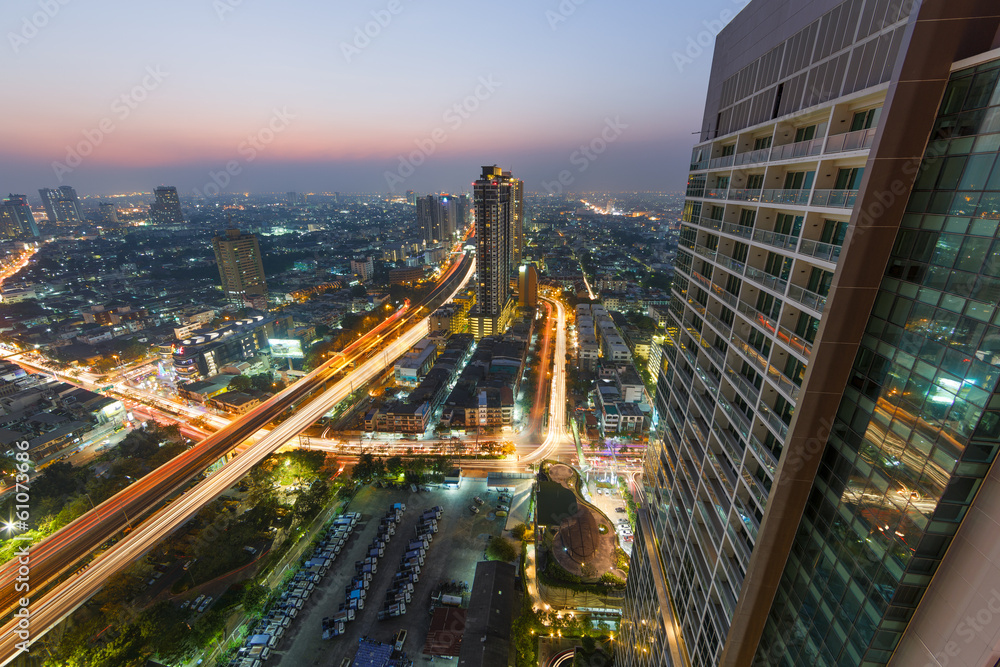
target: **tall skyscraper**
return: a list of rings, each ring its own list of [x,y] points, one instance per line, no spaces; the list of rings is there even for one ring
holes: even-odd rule
[[[519,267],[518,274],[518,305],[521,307],[533,308],[537,306],[538,276],[536,267],[532,264],[523,264]]]
[[[54,224],[63,224],[81,222],[83,217],[77,194],[74,188],[67,186],[61,186],[57,189],[47,188],[40,188],[39,192],[49,223]]]
[[[459,199],[447,194],[432,195],[416,198],[418,223],[424,240],[427,244],[450,241],[453,237],[458,226]]]
[[[1000,656],[996,648],[1000,579],[998,515],[1000,472],[993,464],[1000,441],[1000,319],[995,308],[1000,287],[1000,168],[998,158],[1000,50],[992,50],[1000,22],[993,2],[903,3],[863,0],[754,0],[718,35],[700,142],[694,149],[656,397],[658,427],[645,461],[645,505],[640,511],[619,641],[620,664],[630,667],[694,665],[700,667],[993,665]],[[985,610],[995,622],[967,623]]]
[[[468,319],[476,339],[504,332],[516,306],[511,296],[510,284],[513,277],[513,191],[515,187],[509,173],[505,173],[495,166],[483,166],[481,176],[474,184],[474,199],[476,215],[477,253],[477,302]]]
[[[154,191],[155,201],[150,207],[150,214],[153,223],[157,225],[182,224],[185,222],[182,211],[177,190],[175,186],[159,186]]]
[[[7,238],[29,240],[38,238],[40,234],[33,215],[25,195],[11,194],[0,205],[0,232]]]
[[[229,229],[224,236],[214,237],[213,242],[216,259],[220,274],[223,290],[231,303],[241,306],[250,305],[261,310],[266,310],[268,293],[260,249],[257,237],[253,234],[246,234],[237,229]]]
[[[524,235],[523,230],[524,203],[523,198],[523,181],[519,179],[515,179],[511,177],[510,172],[504,171],[504,176],[508,179],[511,184],[512,231],[513,235],[512,244],[513,261],[515,266],[519,266],[522,260],[523,254]]]

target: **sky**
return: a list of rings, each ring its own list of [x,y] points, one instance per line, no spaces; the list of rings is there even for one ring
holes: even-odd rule
[[[688,157],[700,126],[711,61],[710,41],[713,27],[745,4],[743,0],[664,1],[660,0],[514,0],[500,3],[447,0],[287,0],[173,0],[155,3],[132,0],[5,0],[0,6],[0,81],[7,93],[0,139],[0,191],[37,195],[38,188],[72,184],[82,196],[149,190],[158,185],[176,185],[182,197],[223,192],[457,192],[469,190],[482,165],[499,164],[524,180],[529,192],[681,190],[686,180]]]

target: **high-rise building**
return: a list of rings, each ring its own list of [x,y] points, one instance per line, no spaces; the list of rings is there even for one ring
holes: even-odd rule
[[[483,166],[481,176],[474,184],[474,198],[476,215],[477,263],[477,302],[469,318],[471,328],[476,340],[504,332],[514,310],[515,302],[511,296],[511,281],[513,277],[513,179],[495,166]]]
[[[511,184],[512,231],[513,236],[512,241],[512,245],[513,261],[515,266],[520,265],[523,255],[524,234],[523,229],[524,202],[523,199],[523,180],[512,178],[508,170],[502,173],[508,179]]]
[[[367,282],[371,279],[374,273],[374,264],[372,256],[366,256],[353,259],[351,262],[351,270],[361,283]]]
[[[185,222],[182,211],[177,190],[175,186],[159,186],[154,191],[155,201],[150,207],[150,214],[153,223],[157,225],[182,224]]]
[[[110,225],[115,225],[119,223],[117,212],[117,208],[113,203],[101,202],[98,206],[98,221],[103,224]]]
[[[298,193],[294,191],[287,191],[286,194],[286,203],[290,205],[295,205],[301,202]]]
[[[61,224],[81,222],[83,217],[76,190],[70,186],[61,186],[57,189],[47,188],[38,189],[49,224]]]
[[[0,234],[7,238],[28,240],[38,238],[40,234],[32,212],[28,204],[26,195],[10,194],[7,199],[0,203]]]
[[[423,238],[427,244],[450,241],[453,237],[458,226],[458,216],[460,212],[460,206],[459,199],[448,194],[432,195],[416,198],[418,223]]]
[[[994,665],[1000,595],[999,530],[994,500],[1000,496],[1000,471],[994,465],[1000,431],[1000,319],[997,315],[1000,238],[999,104],[1000,50],[993,50],[1000,21],[993,2],[914,3],[861,0],[753,0],[717,37],[701,138],[693,153],[656,395],[658,426],[645,457],[645,505],[640,509],[616,662],[627,667],[665,665],[700,667]]]
[[[248,305],[261,310],[266,310],[268,293],[258,238],[253,234],[242,233],[239,229],[229,229],[224,236],[214,237],[213,242],[216,259],[220,274],[223,289],[229,302],[242,307]]]
[[[538,277],[537,270],[534,264],[524,264],[519,267],[518,278],[518,306],[532,308],[537,307]]]
[[[406,193],[406,199],[407,203],[411,205],[415,205],[417,197],[416,193],[412,190],[408,190]]]

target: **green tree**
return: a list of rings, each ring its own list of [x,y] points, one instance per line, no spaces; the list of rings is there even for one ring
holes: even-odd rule
[[[511,531],[513,537],[519,541],[523,541],[526,535],[529,531],[529,527],[525,523],[520,523],[515,526]]]
[[[385,461],[385,467],[387,474],[393,477],[397,477],[404,472],[404,466],[402,457],[398,456],[392,456]]]
[[[253,383],[250,377],[242,375],[238,375],[233,377],[227,387],[228,391],[239,392],[245,392],[251,390],[253,387]]]
[[[507,540],[501,537],[493,536],[487,547],[487,559],[496,561],[511,562],[516,558],[517,552],[513,545]]]

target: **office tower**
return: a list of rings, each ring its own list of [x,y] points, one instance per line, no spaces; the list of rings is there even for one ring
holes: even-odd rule
[[[7,238],[29,240],[38,238],[40,234],[33,215],[25,195],[11,194],[0,205],[0,232]]]
[[[150,213],[153,224],[159,225],[178,224],[185,223],[176,187],[170,186],[159,186],[154,191],[155,201],[150,207]]]
[[[459,203],[456,198],[446,194],[428,196],[416,198],[418,223],[423,238],[427,244],[449,241],[453,238],[458,225],[457,218],[459,211]]]
[[[110,225],[115,225],[119,223],[116,206],[114,204],[106,202],[100,202],[98,208],[98,221],[103,224]]]
[[[619,641],[620,665],[635,667],[667,664],[681,666],[994,665],[996,626],[976,628],[963,621],[986,609],[996,621],[1000,572],[986,554],[997,553],[996,499],[1000,472],[991,468],[998,442],[997,265],[1000,171],[996,175],[999,51],[990,51],[1000,22],[992,2],[915,3],[754,0],[718,35],[701,136],[693,154],[656,399],[659,426],[645,458],[645,504],[640,513]]]
[[[239,229],[228,229],[225,235],[213,238],[213,244],[223,289],[229,302],[242,307],[248,305],[261,310],[267,310],[267,287],[258,240],[255,235],[242,233]]]
[[[83,220],[82,212],[76,190],[69,186],[61,186],[56,189],[46,188],[39,189],[39,194],[49,223],[54,224],[79,222]]]
[[[300,201],[298,193],[294,191],[287,191],[286,194],[286,203],[290,205],[295,205],[301,202]]]
[[[502,173],[511,183],[512,232],[513,234],[512,243],[513,261],[515,266],[520,265],[523,255],[523,246],[524,242],[523,229],[523,181],[519,179],[513,179],[508,170]]]
[[[518,306],[532,308],[537,307],[537,290],[538,276],[536,267],[532,264],[524,264],[519,267],[518,280]]]
[[[506,328],[514,309],[515,301],[511,298],[513,223],[512,192],[514,188],[511,178],[495,166],[483,166],[481,176],[474,184],[474,197],[476,216],[477,258],[477,302],[469,318],[471,328],[476,340],[503,332]]]
[[[408,190],[406,193],[406,200],[408,204],[412,205],[416,205],[417,194],[412,190]]]

